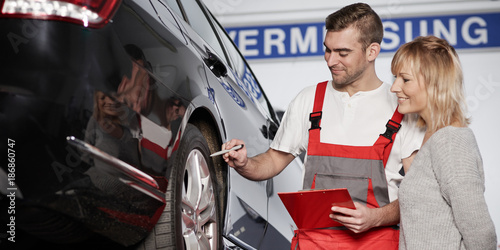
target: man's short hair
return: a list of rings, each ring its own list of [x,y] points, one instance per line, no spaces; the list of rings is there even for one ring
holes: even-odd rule
[[[367,4],[363,3],[356,3],[344,7],[328,16],[325,21],[326,29],[328,31],[341,31],[352,26],[357,30],[359,36],[358,41],[361,43],[364,51],[371,43],[376,43],[381,44],[382,42],[384,29],[380,18],[376,12]]]

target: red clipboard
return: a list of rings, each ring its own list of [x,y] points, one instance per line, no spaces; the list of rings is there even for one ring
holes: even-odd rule
[[[278,194],[287,210],[294,221],[298,229],[307,229],[316,228],[335,227],[341,226],[343,225],[330,219],[329,215],[331,212],[332,205],[354,209],[356,209],[347,188],[341,188],[339,189],[311,190],[292,192],[279,192]]]

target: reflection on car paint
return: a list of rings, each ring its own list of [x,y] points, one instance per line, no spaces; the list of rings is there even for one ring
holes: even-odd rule
[[[85,141],[111,155],[153,175],[160,176],[165,176],[165,162],[176,149],[180,121],[184,115],[186,110],[183,100],[178,97],[172,96],[166,100],[159,98],[158,90],[162,88],[150,74],[152,68],[150,63],[146,58],[141,48],[136,45],[128,44],[124,48],[131,58],[132,68],[130,76],[124,74],[115,94],[106,94],[101,91],[95,91],[94,102],[94,112],[87,125],[85,136]],[[91,167],[86,173],[100,185],[109,185],[109,180],[99,180],[101,174]],[[100,160],[95,160],[91,163],[99,168]],[[156,123],[148,118],[156,119]]]

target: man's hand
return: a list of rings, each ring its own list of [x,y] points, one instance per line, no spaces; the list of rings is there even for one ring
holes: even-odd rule
[[[342,224],[350,230],[356,233],[364,232],[374,227],[393,225],[399,224],[399,201],[395,200],[389,204],[379,208],[369,208],[357,202],[354,202],[356,209],[352,209],[335,206],[332,206],[331,211],[330,218]]]
[[[234,168],[238,171],[240,168],[244,168],[247,165],[248,161],[247,155],[247,151],[245,147],[242,148],[238,150],[235,150],[231,151],[222,155],[223,159],[227,162],[229,166]],[[222,145],[222,150],[230,149],[231,148],[237,145],[244,145],[244,141],[236,139],[232,139]]]
[[[222,150],[229,149],[237,145],[245,145],[243,148],[231,151],[222,155],[223,159],[229,166],[233,168],[241,175],[250,180],[259,181],[266,180],[275,176],[281,172],[295,157],[289,153],[283,152],[270,148],[265,152],[249,158],[247,156],[247,147],[242,140],[237,139],[233,139],[221,145]]]
[[[338,222],[342,224],[350,230],[356,233],[360,233],[368,230],[378,225],[379,221],[378,218],[376,218],[374,209],[371,209],[357,202],[354,202],[356,209],[351,209],[342,207],[334,206],[331,208],[332,212],[330,215],[331,219]]]

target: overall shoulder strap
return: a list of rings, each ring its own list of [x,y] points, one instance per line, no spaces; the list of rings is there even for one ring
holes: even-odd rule
[[[382,134],[380,134],[379,138],[376,143],[377,144],[385,144],[384,148],[383,157],[383,164],[385,168],[388,159],[397,133],[401,127],[401,122],[404,116],[403,114],[399,113],[398,109],[397,107],[395,111],[393,114],[392,118],[387,122],[386,127],[386,131]]]
[[[319,142],[320,140],[321,121],[322,115],[322,110],[325,94],[328,81],[318,83],[316,89],[314,102],[313,111],[310,115],[309,119],[311,123],[311,126],[309,130],[309,142],[314,141]]]

